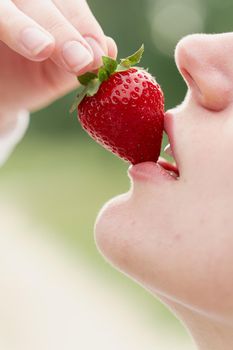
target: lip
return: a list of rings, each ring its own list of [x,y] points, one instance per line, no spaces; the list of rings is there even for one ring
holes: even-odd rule
[[[158,164],[161,166],[173,176],[176,178],[180,177],[179,176],[179,171],[175,163],[170,163],[165,159],[161,157],[159,157]]]
[[[174,115],[169,111],[168,110],[165,114],[164,121],[164,129],[168,137],[170,144],[172,152],[174,153]]]
[[[140,163],[135,165],[131,165],[128,170],[128,174],[131,179],[136,181],[151,182],[163,182],[161,181],[167,180],[171,181],[171,180],[175,181],[175,178],[162,166],[158,163],[152,162],[143,162],[145,163]]]
[[[168,137],[172,153],[176,164],[176,168],[179,169],[179,158],[176,152],[175,142],[174,131],[174,122],[175,116],[171,111],[167,111],[165,114],[164,123],[164,129]],[[179,170],[176,171],[179,172]]]

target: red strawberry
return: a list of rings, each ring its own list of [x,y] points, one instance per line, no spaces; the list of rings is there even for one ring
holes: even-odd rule
[[[137,67],[131,68],[131,66],[139,62],[144,49],[143,45],[135,54],[122,60],[119,65],[115,61],[108,57],[103,57],[104,66],[99,69],[98,75],[91,73],[87,73],[78,78],[81,84],[84,86],[82,91],[78,96],[72,110],[78,106],[78,116],[82,126],[93,139],[120,157],[134,164],[147,161],[157,161],[160,151],[163,131],[164,113],[164,100],[163,93],[160,87],[153,77],[144,69]]]

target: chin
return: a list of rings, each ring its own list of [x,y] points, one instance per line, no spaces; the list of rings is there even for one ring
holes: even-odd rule
[[[95,227],[95,241],[98,248],[101,253],[110,261],[114,262],[114,256],[117,249],[118,252],[117,246],[122,243],[122,238],[128,230],[130,213],[130,209],[131,197],[132,193],[130,191],[126,193],[115,197],[105,204],[100,211],[96,220]]]

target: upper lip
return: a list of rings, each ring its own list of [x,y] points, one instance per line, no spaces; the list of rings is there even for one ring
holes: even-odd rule
[[[173,154],[174,154],[174,147],[173,149],[174,141],[174,136],[173,119],[174,117],[170,110],[165,113],[164,124],[164,128],[169,140]]]
[[[169,140],[170,145],[174,160],[179,172],[179,166],[176,154],[175,142],[174,131],[174,114],[171,112],[173,111],[168,111],[165,113],[164,124],[164,128]]]

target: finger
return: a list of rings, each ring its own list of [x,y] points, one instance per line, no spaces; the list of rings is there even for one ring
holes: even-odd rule
[[[107,44],[108,50],[108,56],[114,59],[116,59],[118,52],[117,46],[114,40],[110,37],[106,37]]]
[[[26,14],[31,17],[50,33],[55,39],[56,44],[51,59],[61,67],[65,68],[67,71],[75,73],[77,75],[82,74],[91,67],[93,60],[93,53],[89,45],[76,28],[70,23],[67,20],[61,13],[51,0],[38,1],[24,0],[14,0],[15,4]]]
[[[53,1],[59,9],[60,11],[66,18],[81,34],[90,45],[94,54],[94,60],[92,65],[92,69],[95,69],[102,65],[102,56],[109,54],[107,45],[106,38],[101,27],[92,13],[86,1],[84,0],[71,0],[67,1],[61,0],[53,0]]]
[[[52,53],[54,49],[55,45],[55,41],[52,35],[41,27],[41,26],[18,9],[11,1],[6,0],[4,1],[0,1],[0,40],[13,50],[25,57],[31,60],[36,61],[42,61],[48,58]]]

